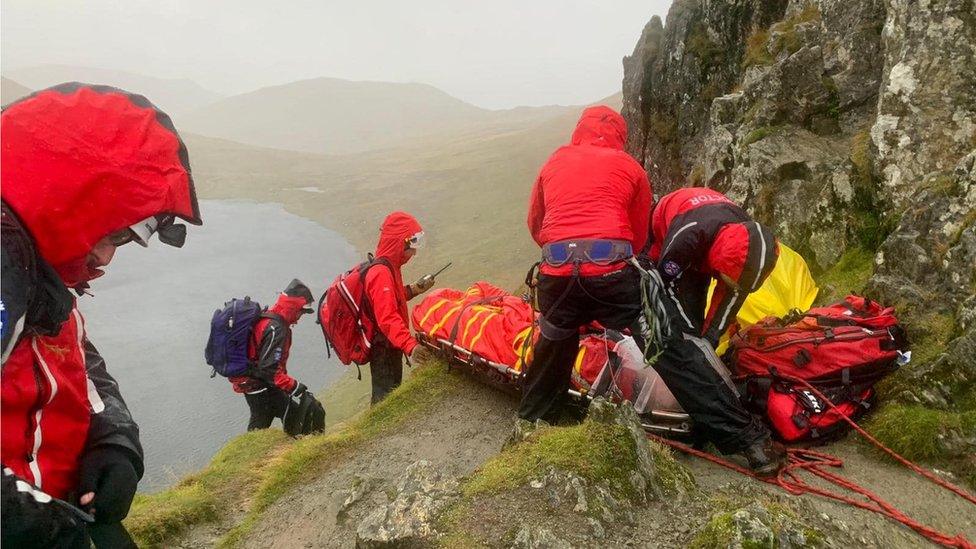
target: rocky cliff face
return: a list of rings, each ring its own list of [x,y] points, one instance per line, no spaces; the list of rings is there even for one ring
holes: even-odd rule
[[[874,258],[864,271],[874,275],[837,291],[857,291],[898,306],[916,346],[914,365],[890,391],[905,403],[974,414],[976,378],[976,91],[976,2],[972,0],[675,0],[664,26],[657,17],[648,23],[631,57],[624,58],[624,114],[632,129],[628,148],[645,166],[659,195],[684,185],[704,185],[724,191],[773,228],[784,242],[801,252],[819,275],[848,267],[852,257]]]

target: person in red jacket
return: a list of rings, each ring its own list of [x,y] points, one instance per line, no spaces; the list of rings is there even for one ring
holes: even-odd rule
[[[381,227],[379,240],[375,250],[373,264],[365,274],[365,291],[377,328],[371,347],[370,367],[372,390],[371,402],[375,404],[400,385],[402,378],[402,364],[404,353],[413,360],[419,347],[409,328],[407,301],[433,287],[434,279],[428,275],[410,285],[403,285],[401,269],[417,252],[424,244],[424,232],[417,220],[405,212],[393,212],[386,217]]]
[[[299,401],[308,388],[287,373],[287,363],[292,341],[291,326],[296,324],[303,314],[314,312],[309,307],[314,298],[308,287],[299,280],[294,279],[255,324],[248,348],[249,359],[253,361],[253,367],[248,376],[235,376],[229,378],[235,392],[243,394],[251,412],[247,430],[267,429],[276,417],[284,421],[285,415],[293,401]]]
[[[186,149],[169,118],[143,97],[110,87],[71,83],[42,90],[5,107],[2,113],[2,154],[0,158],[2,210],[2,372],[0,376],[0,457],[2,461],[2,546],[7,547],[88,547],[89,534],[97,546],[116,547],[132,546],[120,522],[127,513],[144,468],[138,428],[101,356],[87,337],[85,323],[68,288],[83,293],[91,280],[101,276],[119,246],[135,241],[144,246],[155,232],[164,243],[182,247],[186,226],[174,223],[176,216],[196,225],[201,223]]]
[[[661,198],[651,216],[649,258],[656,268],[664,285],[663,305],[668,314],[671,331],[665,338],[663,352],[655,367],[683,408],[693,419],[699,432],[725,454],[742,453],[757,473],[769,476],[777,471],[785,459],[785,449],[771,441],[769,430],[741,405],[736,388],[714,350],[721,336],[734,320],[746,297],[760,287],[774,267],[778,257],[778,243],[769,229],[755,221],[741,208],[721,193],[708,188],[682,188]],[[706,309],[708,290],[713,279],[716,283],[710,306]]]
[[[646,242],[652,190],[645,172],[639,164],[623,150],[627,135],[626,121],[616,112],[605,106],[585,108],[569,143],[557,149],[542,168],[530,196],[528,226],[533,238],[544,250],[536,291],[540,313],[540,337],[535,347],[532,367],[526,373],[519,416],[530,421],[538,419],[556,420],[570,383],[571,371],[579,344],[579,327],[595,320],[610,329],[625,330],[635,322],[640,311],[639,273],[626,263]]]

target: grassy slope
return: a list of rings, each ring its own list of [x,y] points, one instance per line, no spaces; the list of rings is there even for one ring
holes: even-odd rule
[[[283,203],[291,212],[310,218],[345,235],[360,251],[372,250],[383,218],[392,210],[405,210],[416,215],[428,233],[428,245],[407,269],[407,279],[433,270],[452,260],[455,264],[439,281],[446,285],[463,285],[484,278],[515,288],[538,253],[525,228],[525,210],[529,192],[538,169],[555,147],[567,141],[575,121],[575,113],[520,130],[352,156],[332,157],[250,148],[202,137],[186,137],[200,194],[205,197],[243,197]],[[296,189],[315,186],[325,192],[315,194]]]
[[[125,524],[141,547],[157,546],[194,526],[227,518],[218,514],[218,509],[226,507],[228,501],[245,505],[243,517],[231,529],[221,542],[222,546],[233,546],[248,533],[262,511],[293,487],[300,479],[321,473],[371,437],[384,433],[456,391],[459,374],[451,374],[441,365],[436,363],[426,367],[418,367],[404,384],[381,403],[357,415],[360,404],[356,398],[351,405],[345,395],[362,393],[364,387],[369,388],[368,378],[352,389],[349,384],[356,383],[354,371],[321,397],[329,406],[331,427],[327,433],[293,440],[277,429],[247,433],[234,439],[218,453],[205,469],[184,479],[174,487],[152,495],[138,497]]]

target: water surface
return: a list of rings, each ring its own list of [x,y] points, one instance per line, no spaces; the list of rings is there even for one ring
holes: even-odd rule
[[[182,249],[175,249],[152,240],[149,249],[132,244],[120,248],[106,275],[92,283],[93,296],[79,299],[90,339],[103,355],[140,427],[146,458],[146,473],[139,490],[152,491],[165,487],[189,471],[202,468],[227,440],[245,431],[249,411],[242,395],[234,394],[226,378],[212,378],[203,357],[211,316],[228,298],[248,296],[268,306],[294,277],[307,283],[317,298],[332,279],[357,261],[357,253],[340,235],[308,220],[287,213],[280,205],[235,201],[201,201],[203,227],[188,226],[187,243]],[[288,372],[316,392],[342,374],[345,367],[333,359],[327,359],[322,334],[312,315],[305,315],[295,329]]]

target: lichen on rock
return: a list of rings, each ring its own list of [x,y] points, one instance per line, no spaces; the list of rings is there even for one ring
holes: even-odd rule
[[[396,494],[392,502],[387,505],[376,508],[361,521],[356,530],[356,548],[407,547],[421,547],[430,545],[435,536],[434,524],[437,514],[458,497],[458,483],[456,479],[445,477],[427,461],[422,460],[409,465],[396,486]]]

